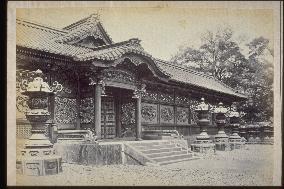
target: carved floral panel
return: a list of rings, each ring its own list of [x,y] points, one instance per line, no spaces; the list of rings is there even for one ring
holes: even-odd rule
[[[193,99],[191,101],[191,107],[190,105],[191,109],[191,123],[192,123],[196,124],[198,119],[197,114],[195,110],[200,102],[200,101]]]
[[[177,107],[176,116],[178,126],[179,125],[184,125],[189,124],[189,108]]]
[[[174,108],[171,106],[167,106],[161,105],[160,108],[160,123],[174,123]]]
[[[142,121],[143,123],[152,124],[157,124],[158,120],[157,119],[158,115],[157,117],[157,105],[155,104],[144,103],[140,104],[142,105],[141,113],[142,117]]]
[[[58,123],[74,123],[76,120],[77,113],[76,112],[76,99],[67,98],[59,97],[55,97],[55,122]]]
[[[136,129],[135,122],[135,106],[134,102],[124,102],[122,103],[121,114],[121,119],[122,129],[121,133],[122,133],[121,137],[126,137],[135,136]]]
[[[93,123],[94,121],[94,103],[93,98],[83,98],[85,99],[81,99],[80,108],[80,117],[81,123]]]
[[[122,104],[121,115],[122,113],[121,117],[121,121],[123,125],[127,125],[134,124],[135,122],[135,106],[134,102],[127,102]]]

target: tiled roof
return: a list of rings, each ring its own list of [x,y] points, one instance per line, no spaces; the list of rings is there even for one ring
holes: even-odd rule
[[[177,65],[172,63],[163,61],[161,60],[157,60],[157,65],[163,70],[168,73],[172,75],[171,80],[184,83],[188,83],[199,87],[215,91],[243,98],[247,98],[245,95],[235,92],[236,91],[223,83],[212,77],[202,73],[194,71],[186,67],[181,65]]]
[[[43,51],[46,52],[53,53],[66,56],[74,57],[79,54],[86,53],[93,51],[92,49],[61,43],[56,42],[55,40],[64,35],[67,33],[66,31],[52,28],[36,24],[26,21],[17,19],[16,22],[17,22],[16,35],[16,42],[17,46],[25,47]]]
[[[18,46],[25,47],[42,51],[70,57],[78,61],[83,61],[96,59],[105,60],[115,60],[127,53],[134,53],[149,57],[155,62],[159,70],[169,77],[170,75],[170,80],[184,83],[215,91],[239,97],[246,98],[246,96],[236,92],[232,89],[214,78],[194,71],[186,67],[155,59],[149,54],[145,52],[138,39],[130,39],[130,40],[118,43],[114,43],[94,48],[81,47],[81,46],[58,42],[58,39],[62,39],[67,36],[71,29],[73,30],[84,22],[84,20],[74,25],[71,25],[63,29],[58,29],[37,24],[27,21],[17,19],[16,42]]]

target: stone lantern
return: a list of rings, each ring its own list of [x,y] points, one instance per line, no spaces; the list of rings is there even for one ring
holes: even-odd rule
[[[232,133],[229,137],[229,142],[231,150],[238,149],[240,149],[243,143],[241,140],[241,138],[238,133],[239,133],[240,117],[240,115],[238,111],[237,113],[237,109],[235,105],[236,104],[232,104],[231,109],[229,116],[230,120],[230,125],[232,128]]]
[[[264,125],[263,128],[263,136],[264,134],[263,140],[264,144],[270,144],[270,127],[268,125]]]
[[[211,141],[206,131],[206,127],[209,125],[210,121],[208,117],[209,115],[209,108],[208,104],[205,104],[205,102],[204,98],[201,98],[201,102],[197,107],[195,110],[197,114],[198,118],[197,124],[200,126],[201,133],[196,137],[196,139],[192,145],[191,143],[191,150],[195,152],[208,153],[215,153],[215,145],[212,140]]]
[[[226,122],[226,114],[228,110],[224,107],[222,102],[220,102],[217,108],[215,108],[214,112],[216,116],[215,118],[218,129],[218,133],[215,136],[215,140],[216,150],[225,151],[225,150],[229,150],[229,141],[228,137],[225,132],[224,129]]]
[[[256,139],[257,135],[257,125],[251,124],[250,124],[247,126],[248,130],[248,142],[249,144],[253,144],[257,143]]]
[[[29,109],[26,113],[26,119],[30,122],[32,129],[32,134],[28,141],[25,143],[24,147],[21,151],[21,156],[17,158],[16,165],[18,173],[27,175],[36,176],[56,174],[62,171],[61,162],[61,157],[55,154],[53,147],[53,145],[50,141],[45,135],[45,127],[50,117],[50,113],[47,109],[48,105],[48,97],[55,94],[58,91],[62,91],[62,86],[55,81],[52,87],[49,86],[48,83],[44,82],[42,76],[43,76],[42,71],[38,70],[34,72],[34,76],[33,81],[29,82],[29,84],[27,80],[23,80],[21,86],[22,94],[28,96],[28,103]]]

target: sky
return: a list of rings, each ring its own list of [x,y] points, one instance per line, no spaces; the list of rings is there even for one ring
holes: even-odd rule
[[[59,28],[62,28],[94,13],[99,13],[103,26],[114,42],[119,42],[127,40],[131,38],[139,38],[144,49],[155,57],[165,60],[170,60],[170,58],[178,52],[179,48],[183,46],[197,47],[200,43],[200,38],[202,34],[208,30],[215,31],[220,27],[230,26],[235,33],[236,40],[243,38],[245,42],[257,37],[263,36],[273,42],[273,11],[269,9],[235,9],[213,8],[167,7],[157,7],[135,7],[128,8],[124,7],[116,8],[96,8],[39,8],[17,9],[17,17]]]

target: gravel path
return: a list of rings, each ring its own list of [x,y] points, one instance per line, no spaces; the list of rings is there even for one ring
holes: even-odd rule
[[[63,172],[58,175],[54,175],[41,177],[36,177],[17,175],[17,185],[92,185],[99,186],[103,185],[130,186],[139,186],[143,185],[158,186],[172,186],[177,185],[181,186],[196,185],[217,185],[221,186],[228,185],[242,185],[246,186],[251,185],[272,185],[273,165],[273,146],[267,145],[249,145],[247,149],[236,150],[227,152],[219,152],[215,155],[201,157],[200,159],[172,164],[163,166],[146,166],[124,165],[98,166],[87,166],[72,164],[63,164]]]

